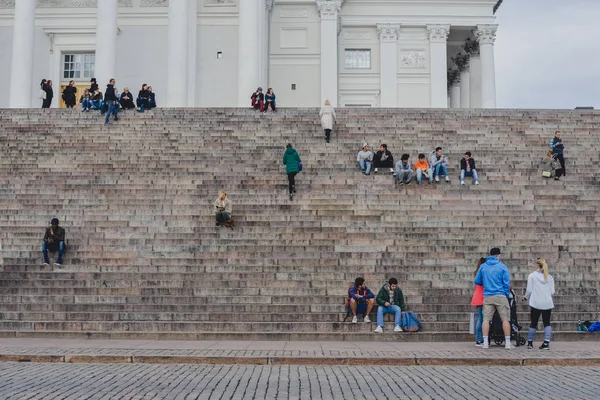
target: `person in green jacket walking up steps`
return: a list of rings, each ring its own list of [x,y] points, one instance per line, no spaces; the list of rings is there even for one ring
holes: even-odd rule
[[[283,156],[282,162],[286,167],[286,173],[288,177],[289,189],[289,199],[293,201],[293,196],[296,192],[295,183],[295,177],[298,172],[300,172],[300,166],[301,160],[299,155],[297,151],[293,148],[291,143],[288,143],[285,152]]]

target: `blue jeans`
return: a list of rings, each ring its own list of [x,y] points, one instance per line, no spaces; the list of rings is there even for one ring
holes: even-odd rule
[[[421,169],[417,169],[416,172],[416,181],[420,184],[423,178],[423,172]],[[432,182],[434,177],[433,176],[432,170],[430,168],[426,170],[426,172],[429,176],[429,182]]]
[[[83,99],[82,104],[81,102],[82,108],[83,110],[90,109],[92,105],[92,103],[90,99]]]
[[[476,341],[479,342],[483,342],[483,335],[482,331],[483,321],[483,306],[478,306],[476,307],[475,318],[475,329]]]
[[[361,168],[364,172],[366,175],[370,174],[371,166],[373,164],[369,161],[363,160],[359,160],[359,163]]]
[[[108,106],[108,111],[105,118],[105,123],[108,123],[110,118],[111,112],[113,115],[115,120],[118,119],[118,107],[115,101],[109,101],[107,102]]]
[[[102,100],[98,100],[100,101],[91,101],[92,108],[96,109],[97,110],[102,110],[104,105]]]
[[[146,107],[150,108],[152,107],[149,107],[148,99],[146,98],[138,97],[136,101],[137,105],[141,112],[145,112],[144,111]]]
[[[59,244],[58,257],[56,261],[56,263],[61,264],[64,252],[64,243],[62,240]],[[49,263],[49,258],[48,253],[47,244],[44,240],[42,243],[42,250],[44,258],[44,263]]]
[[[379,305],[377,315],[377,324],[380,328],[384,326],[384,313],[395,313],[395,326],[399,326],[401,319],[401,308],[396,305],[387,306],[389,307]]]
[[[461,170],[460,180],[461,182],[464,181],[465,176],[470,177],[468,176],[473,177],[473,182],[478,182],[478,178],[477,171],[474,169],[468,172],[467,173],[465,169]]]
[[[438,163],[435,167],[434,174],[434,176],[447,176],[447,169],[446,165],[442,163]]]

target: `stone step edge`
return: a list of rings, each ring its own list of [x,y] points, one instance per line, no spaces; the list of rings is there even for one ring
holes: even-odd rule
[[[78,363],[99,364],[103,363],[120,364],[195,364],[228,365],[284,365],[377,366],[383,365],[394,366],[510,366],[514,367],[527,366],[558,366],[583,367],[600,366],[600,357],[579,358],[547,357],[543,358],[479,357],[364,357],[357,356],[349,357],[316,356],[312,357],[272,356],[192,356],[168,355],[164,356],[150,355],[82,355],[78,354],[56,355],[0,354],[0,362],[68,363]]]

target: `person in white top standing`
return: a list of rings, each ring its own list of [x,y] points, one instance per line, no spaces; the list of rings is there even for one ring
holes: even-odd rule
[[[337,123],[337,120],[335,110],[331,105],[330,100],[325,100],[324,105],[320,111],[320,115],[322,127],[324,129],[326,142],[328,143],[330,142],[331,134],[333,127],[333,122]]]
[[[540,257],[536,261],[537,270],[528,275],[526,293],[522,300],[529,301],[531,312],[531,322],[528,334],[528,342],[527,349],[533,349],[533,341],[540,315],[542,316],[544,328],[544,342],[539,348],[543,350],[549,350],[552,329],[550,324],[551,312],[554,307],[552,296],[555,294],[555,286],[553,277],[548,272],[548,266],[546,260]]]

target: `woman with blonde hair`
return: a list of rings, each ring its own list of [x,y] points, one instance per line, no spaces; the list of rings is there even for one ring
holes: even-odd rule
[[[330,100],[325,100],[324,105],[320,111],[319,116],[320,114],[322,128],[324,129],[326,141],[329,144],[334,121],[337,124],[337,120],[335,110],[331,105]]]
[[[232,204],[227,196],[227,192],[223,189],[218,192],[218,197],[214,203],[216,220],[216,226],[223,226],[233,229],[232,208],[231,209]]]
[[[483,313],[484,291],[484,287],[481,285],[475,285],[474,292],[471,303],[476,309],[475,320],[475,328],[476,342],[475,346],[480,347],[483,345],[483,335],[482,331],[483,321]],[[474,277],[476,276],[482,264],[486,262],[486,257],[481,257],[477,264],[476,268],[474,272]]]
[[[552,296],[555,294],[555,286],[553,277],[549,274],[546,260],[542,258],[537,258],[536,263],[537,270],[528,275],[526,294],[521,300],[529,302],[531,313],[531,322],[528,335],[528,342],[527,349],[533,349],[533,341],[536,331],[538,322],[541,314],[544,327],[544,342],[539,348],[543,350],[549,350],[549,345],[551,337],[551,328],[550,324],[551,312],[554,307]]]
[[[542,176],[546,178],[555,177],[557,181],[560,176],[561,170],[561,166],[559,161],[554,157],[552,151],[548,150],[545,157],[542,161]]]

